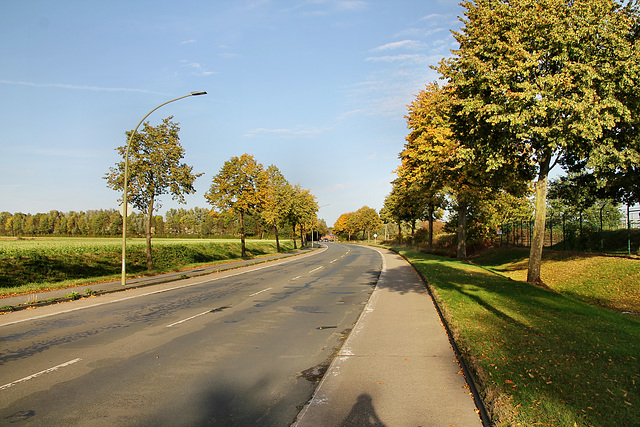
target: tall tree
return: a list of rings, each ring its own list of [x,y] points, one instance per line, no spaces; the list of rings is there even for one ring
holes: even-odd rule
[[[266,190],[267,180],[263,166],[255,160],[253,156],[246,153],[239,157],[233,157],[224,163],[218,174],[213,177],[213,181],[209,190],[205,195],[205,199],[212,205],[222,211],[230,211],[238,216],[240,225],[241,247],[241,256],[246,257],[245,230],[244,220],[246,215],[257,211],[262,207]]]
[[[265,186],[264,203],[263,208],[261,211],[261,216],[268,226],[272,227],[275,235],[277,251],[280,251],[279,235],[278,230],[285,220],[291,204],[293,196],[293,188],[276,166],[272,165],[266,169],[267,186]]]
[[[604,138],[608,132],[625,127],[631,116],[630,104],[637,103],[640,81],[640,64],[638,52],[638,12],[634,1],[624,6],[612,0],[478,0],[463,2],[466,17],[462,31],[454,34],[460,46],[451,59],[443,61],[439,69],[455,90],[456,100],[453,110],[454,133],[461,142],[487,158],[489,170],[518,163],[524,174],[533,165],[537,174],[534,236],[532,241],[527,280],[532,283],[539,282],[544,234],[549,173],[555,163],[566,164],[568,159],[584,159],[600,144],[606,143],[609,148],[616,150],[612,141]]]
[[[402,163],[398,171],[397,190],[401,193],[400,201],[418,213],[412,220],[428,218],[432,218],[436,209],[444,205],[446,193],[455,199],[458,219],[457,242],[457,259],[466,259],[467,220],[470,204],[495,187],[503,185],[505,182],[487,173],[483,156],[475,156],[470,148],[462,145],[458,136],[454,134],[451,128],[451,108],[455,99],[455,94],[450,86],[441,87],[434,83],[426,86],[425,90],[421,91],[409,107],[407,122],[410,132],[400,156]]]
[[[179,124],[171,121],[173,117],[171,116],[162,121],[161,125],[151,126],[148,121],[143,124],[144,128],[135,134],[131,140],[129,150],[129,160],[128,197],[134,207],[145,213],[146,221],[145,228],[147,265],[148,269],[153,269],[151,246],[152,235],[151,231],[154,210],[161,208],[159,197],[166,194],[170,194],[172,199],[185,204],[184,194],[195,194],[194,181],[203,173],[194,173],[192,167],[182,162],[185,151],[179,141]],[[104,177],[107,181],[107,186],[117,191],[123,191],[124,181],[125,160],[117,163]],[[126,144],[117,148],[118,153],[124,158],[127,148]],[[126,135],[128,141],[132,131],[127,131]]]
[[[293,187],[293,194],[292,201],[286,216],[287,220],[292,226],[295,236],[295,229],[298,225],[300,233],[301,246],[304,246],[305,242],[305,228],[307,226],[310,231],[315,224],[318,207],[315,196],[308,190],[304,189],[298,184]],[[294,236],[294,249],[296,246]]]
[[[350,226],[350,222],[349,220],[353,212],[344,213],[339,216],[334,225],[333,229],[333,233],[337,235],[342,235],[347,234],[347,240],[350,241],[351,239],[352,230]]]
[[[372,230],[374,231],[382,225],[382,223],[377,212],[373,209],[367,206],[363,206],[363,207],[359,209],[352,215],[350,219],[353,223],[353,228],[363,231],[363,240],[364,238],[364,233],[367,233],[367,239],[370,240],[370,235]]]

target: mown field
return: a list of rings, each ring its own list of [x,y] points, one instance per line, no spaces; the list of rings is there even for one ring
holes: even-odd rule
[[[473,259],[471,263],[395,248],[411,261],[426,279],[443,310],[464,356],[474,372],[484,399],[496,425],[503,426],[519,425],[580,426],[640,426],[640,291],[640,259],[596,257],[586,255],[547,253],[541,275],[548,288],[532,286],[523,281],[526,273],[527,252],[510,249],[493,250]]]
[[[0,239],[0,296],[7,296],[43,290],[76,286],[88,283],[97,283],[119,279],[121,270],[122,244],[120,239],[106,238],[45,238],[11,239]],[[144,239],[127,239],[127,272],[131,275],[146,275],[178,270],[227,261],[240,258],[241,248],[239,240],[191,239],[153,239],[152,250],[155,269],[150,271],[146,268],[146,248]],[[269,240],[247,240],[248,257],[253,257],[276,253],[276,242]],[[293,247],[293,241],[286,240],[280,242],[282,251],[290,251]]]

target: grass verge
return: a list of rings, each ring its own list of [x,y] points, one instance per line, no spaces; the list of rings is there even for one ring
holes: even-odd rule
[[[0,296],[7,296],[77,286],[90,283],[97,283],[119,279],[121,270],[121,248],[112,238],[105,242],[92,242],[88,238],[86,243],[79,245],[66,245],[64,240],[59,240],[58,247],[48,241],[46,248],[36,247],[27,247],[20,250],[12,249],[11,253],[0,253]],[[241,259],[241,241],[214,241],[182,240],[174,242],[164,240],[152,246],[154,270],[146,270],[146,250],[143,243],[134,243],[127,246],[127,272],[134,276],[139,275],[149,275]],[[246,242],[249,258],[277,253],[275,241],[250,241]],[[293,241],[281,241],[281,251],[292,251]]]
[[[399,248],[393,248],[409,260],[427,280],[453,331],[457,343],[474,373],[487,407],[496,425],[611,426],[631,426],[640,423],[640,320],[574,299],[560,293],[516,281],[480,266]]]

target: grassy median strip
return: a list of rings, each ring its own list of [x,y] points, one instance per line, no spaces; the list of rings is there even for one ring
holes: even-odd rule
[[[640,320],[636,317],[608,310],[548,289],[544,289],[511,279],[487,268],[446,258],[395,248],[416,267],[427,280],[442,308],[465,358],[475,373],[481,392],[496,425],[610,426],[637,425],[640,418]]]

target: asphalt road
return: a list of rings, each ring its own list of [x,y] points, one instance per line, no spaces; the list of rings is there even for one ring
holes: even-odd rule
[[[0,316],[0,424],[75,425],[255,425],[286,426],[292,423],[301,408],[310,398],[317,383],[314,379],[322,372],[360,314],[379,276],[382,265],[380,253],[365,247],[329,243],[326,248],[302,256],[221,273]]]

